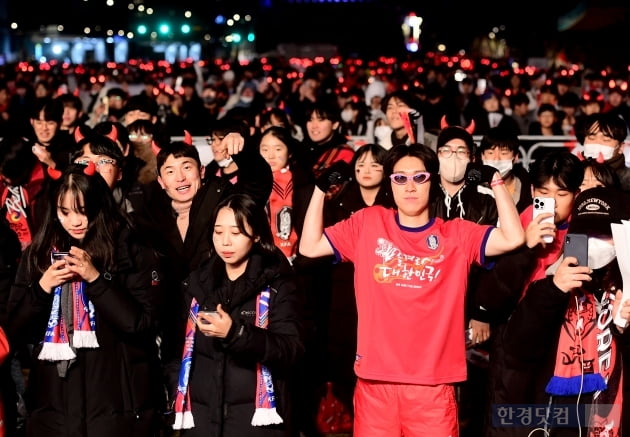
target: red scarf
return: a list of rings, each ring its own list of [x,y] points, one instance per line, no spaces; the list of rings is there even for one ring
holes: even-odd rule
[[[28,213],[31,207],[28,190],[31,189],[39,190],[44,179],[43,167],[39,164],[34,168],[27,186],[5,186],[0,202],[6,210],[6,218],[11,228],[16,234],[21,244],[22,251],[32,242],[32,234],[28,220]]]
[[[590,417],[588,417],[589,436],[597,436],[605,430],[609,430],[609,436],[619,436],[621,418],[622,396],[622,367],[616,340],[611,331],[614,327],[613,320],[613,307],[616,289],[603,292],[601,303],[590,293],[572,292],[560,334],[554,373],[546,388],[548,394],[562,396],[574,396],[583,393],[594,393]]]
[[[268,212],[275,245],[282,251],[289,260],[293,260],[297,252],[297,234],[294,226],[292,214],[293,182],[291,170],[287,168],[282,170],[273,172],[273,188],[269,197],[268,208]]]

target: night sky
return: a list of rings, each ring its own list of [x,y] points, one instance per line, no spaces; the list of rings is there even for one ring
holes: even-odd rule
[[[144,5],[154,7],[153,19],[163,18],[175,22],[184,21],[183,10],[190,9],[193,13],[192,23],[196,31],[189,37],[199,39],[205,33],[218,34],[214,18],[217,14],[248,13],[254,17],[257,47],[261,52],[272,50],[279,43],[329,43],[337,45],[343,54],[372,55],[376,54],[397,55],[401,49],[400,24],[404,15],[411,11],[425,18],[423,29],[424,48],[434,47],[437,42],[444,42],[450,49],[468,48],[473,40],[480,35],[486,34],[495,26],[506,26],[502,36],[528,55],[543,56],[548,47],[558,40],[562,43],[577,41],[583,48],[593,44],[595,52],[605,53],[607,48],[622,47],[628,43],[627,31],[612,34],[610,27],[583,40],[584,35],[557,35],[556,28],[558,17],[578,4],[581,0],[529,0],[525,2],[508,4],[503,0],[440,0],[436,1],[400,0],[276,0],[143,0]],[[134,30],[139,17],[127,8],[129,1],[115,0],[113,7],[105,6],[105,0],[61,0],[37,3],[37,14],[33,13],[32,2],[20,0],[0,0],[0,5],[7,4],[8,20],[17,18],[23,30],[36,29],[47,22],[64,24],[66,32],[81,33],[84,26],[119,29],[126,28]],[[623,0],[589,0],[596,5],[624,5]],[[83,18],[78,21],[71,18],[77,14]],[[613,36],[612,42],[606,40],[604,35]]]

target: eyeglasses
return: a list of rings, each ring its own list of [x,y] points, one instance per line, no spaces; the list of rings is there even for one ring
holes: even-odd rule
[[[111,159],[102,158],[95,162],[95,166],[98,167],[96,168],[108,165],[113,165],[117,162],[115,160]],[[87,166],[89,164],[90,160],[84,159],[80,160],[75,161],[75,164]]]
[[[449,158],[453,155],[454,152],[456,154],[457,158],[462,159],[468,158],[470,154],[470,152],[465,148],[461,147],[456,150],[452,150],[450,147],[442,147],[437,150],[440,157]]]
[[[139,141],[137,140],[144,141],[148,141],[152,139],[153,135],[151,134],[143,134],[129,133],[128,137],[130,141]]]
[[[206,138],[206,141],[208,145],[212,145],[215,142],[220,142],[226,137],[224,136],[214,136],[210,138]]]
[[[429,181],[430,177],[431,177],[431,173],[427,172],[418,172],[412,176],[408,176],[404,174],[400,173],[394,173],[389,176],[392,182],[398,185],[404,185],[408,183],[409,179],[412,179],[414,183],[419,184],[423,184]]]

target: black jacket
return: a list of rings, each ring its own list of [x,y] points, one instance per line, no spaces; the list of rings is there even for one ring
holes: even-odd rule
[[[26,404],[29,415],[27,421],[27,436],[97,437],[152,436],[155,431],[157,413],[164,405],[161,374],[156,343],[160,294],[159,277],[157,258],[152,250],[134,243],[131,235],[125,232],[120,235],[117,253],[118,264],[114,271],[101,273],[98,279],[86,286],[87,294],[95,309],[96,331],[99,347],[94,349],[76,349],[77,359],[71,365],[65,378],[59,376],[56,362],[38,360],[54,296],[44,291],[38,284],[41,274],[33,276],[26,271],[24,262],[20,263],[15,283],[10,293],[8,332],[13,347],[23,344],[35,344],[27,391]]]
[[[579,396],[551,396],[544,390],[552,375],[553,377],[560,332],[571,297],[571,293],[565,293],[554,285],[552,275],[533,282],[505,325],[499,327],[494,336],[490,365],[489,407],[510,404],[532,405],[546,407],[551,400],[553,405],[570,405],[575,408],[576,403],[589,404],[593,402],[593,393],[584,393]],[[484,436],[491,437],[503,436],[526,437],[537,425],[528,427],[500,426],[491,426],[491,409],[486,416],[488,422]],[[619,365],[619,372],[625,371],[621,356],[627,347],[630,336],[627,331],[621,335],[611,322],[610,329],[617,342],[616,359]],[[549,436],[579,436],[576,427],[570,428],[556,426]],[[627,423],[627,402],[624,402],[622,417]],[[588,285],[595,290],[595,294],[600,300],[602,291],[597,291],[598,286]],[[610,381],[620,378],[618,374],[611,376]],[[602,316],[597,320],[603,320],[609,317]],[[573,416],[570,423],[577,423]],[[582,429],[582,435],[586,435],[586,430]],[[624,399],[628,396],[624,389]],[[582,418],[582,426],[587,425]]]
[[[302,315],[303,300],[301,291],[297,290],[294,274],[287,260],[279,250],[270,255],[254,249],[244,274],[235,281],[226,279],[224,263],[217,255],[208,260],[185,281],[183,305],[180,312],[180,327],[184,327],[192,298],[196,298],[200,306],[205,305],[213,309],[219,302],[234,322],[226,339],[206,337],[197,331],[196,336],[189,385],[195,428],[182,433],[186,436],[223,437],[258,436],[288,436],[291,429],[291,416],[290,383],[292,368],[304,351],[303,340]],[[285,422],[281,425],[266,427],[251,427],[250,422],[255,410],[256,388],[256,371],[258,362],[267,366],[272,375],[278,412]],[[271,286],[269,329],[255,327],[256,297],[267,286]],[[180,329],[179,358],[169,364],[167,371],[171,395],[176,392],[185,329]]]

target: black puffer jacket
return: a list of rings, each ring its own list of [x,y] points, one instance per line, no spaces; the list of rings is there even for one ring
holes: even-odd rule
[[[280,250],[271,254],[264,254],[254,249],[244,274],[235,281],[226,279],[223,261],[215,255],[191,275],[184,283],[184,306],[181,313],[183,323],[188,314],[191,300],[194,296],[201,306],[213,308],[220,303],[233,320],[232,328],[225,339],[206,337],[197,331],[189,384],[195,427],[182,433],[186,436],[222,437],[261,436],[289,436],[291,429],[291,418],[290,381],[294,364],[303,352],[302,312],[303,302],[302,293],[297,290],[293,270]],[[256,371],[258,363],[265,364],[272,375],[278,412],[284,421],[283,425],[264,427],[252,427],[250,423],[255,410],[256,388]],[[264,329],[255,326],[256,306],[256,297],[267,286],[271,287],[269,327]],[[170,363],[167,369],[171,395],[176,392],[178,374],[181,361]]]
[[[53,301],[53,294],[44,292],[38,284],[41,274],[31,275],[26,271],[25,262],[21,262],[10,296],[8,330],[14,349],[21,344],[35,344],[27,391],[26,402],[28,413],[27,436],[82,437],[138,437],[154,435],[158,410],[164,405],[161,374],[156,342],[160,301],[158,259],[152,250],[134,243],[131,235],[125,232],[119,236],[116,270],[102,274],[94,282],[87,284],[86,292],[95,309],[96,331],[99,347],[94,349],[76,349],[77,359],[71,364],[65,377],[59,376],[56,362],[38,360]]]

